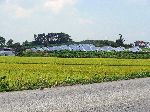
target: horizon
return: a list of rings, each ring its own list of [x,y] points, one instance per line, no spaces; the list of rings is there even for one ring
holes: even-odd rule
[[[125,43],[132,43],[136,41],[141,40],[150,42],[150,30],[149,32],[150,26],[149,20],[150,18],[150,1],[146,0],[128,0],[124,1],[116,0],[95,0],[94,2],[90,0],[38,0],[34,2],[30,0],[0,0],[0,19],[1,23],[0,24],[1,28],[0,32],[0,36],[4,37],[7,40],[11,38],[16,42],[20,42],[21,43],[26,40],[31,41],[34,39],[34,34],[38,34],[45,33],[45,34],[53,32],[63,32],[70,35],[74,41],[91,40],[110,40],[114,41],[119,38],[118,34],[122,34],[124,39],[126,40]]]
[[[73,40],[72,36],[70,35],[69,35],[71,39],[75,42],[79,42],[87,40],[103,40],[114,41],[114,42],[118,39],[120,38],[118,33],[118,38],[114,39],[115,40],[105,39],[88,39],[77,41]],[[150,41],[142,40],[136,40],[132,42],[128,43],[127,43],[126,39],[122,37],[125,41],[123,42],[126,44],[133,44],[137,41],[149,42]],[[8,38],[8,39],[5,37],[4,37],[6,40],[7,41],[10,39],[14,40],[12,41],[16,43],[18,42],[22,44],[24,42],[27,40],[21,42],[17,41],[12,38]],[[34,37],[33,39],[29,41],[28,39],[27,41],[30,42],[34,41]],[[55,32],[56,33],[64,33],[66,32]],[[3,37],[1,34],[0,36]],[[46,34],[45,32],[46,36],[48,33]],[[42,34],[44,33],[39,33]],[[37,33],[36,35],[38,35]],[[52,33],[52,32],[51,31],[51,33]],[[66,33],[66,34],[67,34],[68,33]],[[33,33],[33,35],[34,35],[34,34]],[[53,33],[54,33],[54,32],[53,32]]]

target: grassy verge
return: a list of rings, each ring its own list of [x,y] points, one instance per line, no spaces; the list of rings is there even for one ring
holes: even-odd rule
[[[150,72],[144,72],[146,73],[142,73],[130,74],[126,75],[121,77],[122,76],[115,76],[117,75],[109,76],[105,76],[103,77],[95,75],[95,76],[90,79],[76,79],[69,77],[68,77],[62,81],[58,82],[53,82],[49,83],[49,81],[45,79],[39,79],[35,82],[31,82],[25,83],[23,84],[21,81],[17,80],[16,83],[16,87],[11,86],[11,83],[10,85],[7,79],[6,81],[6,76],[0,77],[0,92],[2,92],[7,91],[5,92],[11,91],[28,90],[39,89],[40,87],[40,89],[53,87],[60,86],[64,86],[80,84],[89,84],[96,83],[107,82],[121,80],[127,80],[131,79],[140,78],[150,77]]]

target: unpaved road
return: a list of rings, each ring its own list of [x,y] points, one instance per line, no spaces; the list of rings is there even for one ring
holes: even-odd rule
[[[28,91],[16,92],[4,93],[0,93],[0,112],[150,112],[150,78],[145,78],[143,79],[138,79],[126,81],[122,81],[105,83],[98,84],[84,85],[78,85],[70,87],[71,86],[65,87],[60,87],[48,89],[40,90]]]

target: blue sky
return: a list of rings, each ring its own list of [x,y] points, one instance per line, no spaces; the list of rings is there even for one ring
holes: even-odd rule
[[[16,41],[22,42],[26,40],[33,40],[33,34],[43,33],[58,32],[63,32],[67,33],[71,35],[73,40],[78,41],[88,39],[96,39],[103,40],[105,39],[114,40],[118,38],[118,34],[122,34],[128,44],[128,42],[133,42],[137,40],[141,40],[150,41],[150,0],[0,0],[0,35],[7,39],[11,38]]]

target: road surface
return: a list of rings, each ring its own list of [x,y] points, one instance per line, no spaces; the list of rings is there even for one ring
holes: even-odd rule
[[[109,82],[105,83],[86,85],[79,85],[53,88],[41,90],[26,91],[16,92],[4,93],[0,93],[0,112],[150,112],[150,78],[142,78],[144,79],[139,79],[124,81]]]

